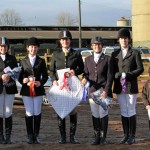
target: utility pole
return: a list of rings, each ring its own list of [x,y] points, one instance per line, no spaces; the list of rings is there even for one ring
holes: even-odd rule
[[[82,1],[78,0],[78,7],[79,21],[79,48],[81,48],[82,44],[82,38],[81,25],[81,2]]]

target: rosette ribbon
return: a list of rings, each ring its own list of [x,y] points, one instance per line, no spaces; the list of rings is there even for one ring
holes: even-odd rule
[[[29,81],[27,85],[29,86],[30,94],[30,96],[36,96],[34,88],[34,77],[29,77]]]
[[[64,88],[68,90],[69,90],[69,86],[67,82],[67,77],[68,79],[71,75],[69,72],[65,72],[64,75],[63,79],[62,84],[60,87],[60,91],[61,90]]]
[[[123,71],[121,78],[120,83],[121,81],[122,89],[122,90],[125,94],[126,90],[126,75]]]
[[[83,95],[82,100],[83,101],[85,102],[87,100],[88,88],[90,84],[90,82],[87,82],[85,86],[84,87]]]

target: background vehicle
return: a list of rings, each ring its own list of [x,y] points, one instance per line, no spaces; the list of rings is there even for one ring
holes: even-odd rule
[[[132,49],[139,51],[141,54],[150,54],[150,49],[147,47],[133,47]]]
[[[93,50],[83,50],[85,51],[81,51],[81,55],[82,55],[83,62],[85,62],[85,58],[93,54]]]
[[[146,47],[134,47],[131,49],[139,51],[141,53],[142,61],[145,62],[149,62],[150,60],[150,49]],[[103,49],[103,53],[110,56],[112,52],[113,52],[119,49],[121,47],[117,46],[114,46],[110,47],[104,47]]]
[[[89,48],[84,47],[82,48],[74,48],[72,49],[80,51],[91,50]]]
[[[102,49],[104,54],[107,55],[109,55],[109,57],[112,53],[113,52],[119,49],[121,47],[117,46],[108,46],[110,47],[105,47]]]
[[[141,53],[141,57],[143,62],[150,62],[150,49],[146,47],[135,47],[131,49],[136,50],[140,52]]]

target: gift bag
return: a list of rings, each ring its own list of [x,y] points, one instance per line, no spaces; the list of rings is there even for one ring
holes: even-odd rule
[[[62,119],[66,117],[82,100],[84,87],[79,79],[75,76],[74,75],[67,78],[65,82],[67,82],[67,87],[65,86],[64,83],[62,85],[62,81],[64,80],[60,79],[64,77],[64,72],[65,74],[67,70],[63,70],[59,71],[62,76],[59,80],[59,82],[58,80],[59,86],[54,85],[52,86],[47,94],[48,100],[49,102],[52,106],[56,112]]]

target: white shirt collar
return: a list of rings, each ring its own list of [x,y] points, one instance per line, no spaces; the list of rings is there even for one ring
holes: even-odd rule
[[[94,60],[97,65],[99,59],[102,54],[102,52],[99,53],[95,53],[94,51]]]
[[[33,67],[35,63],[36,57],[36,55],[32,57],[31,55],[28,55],[30,62],[32,66]]]
[[[102,54],[102,52],[98,53],[95,53],[94,51],[94,57],[95,57],[99,58]]]
[[[63,48],[62,49],[65,54],[65,52],[69,53],[70,49],[69,47],[67,50]]]
[[[4,62],[6,58],[6,55],[0,54],[1,57]]]
[[[122,56],[124,59],[128,51],[128,48],[123,48],[125,49],[121,49],[122,52]]]
[[[128,48],[121,48],[122,51],[128,51]]]
[[[34,60],[36,59],[36,55],[32,57],[31,55],[28,55],[29,59]]]

